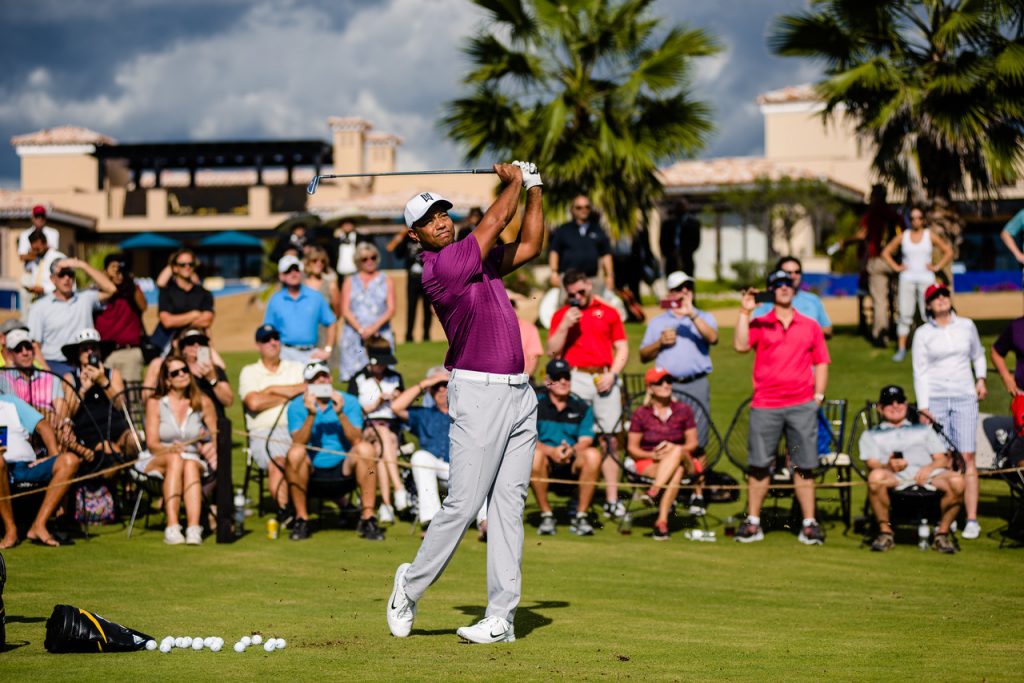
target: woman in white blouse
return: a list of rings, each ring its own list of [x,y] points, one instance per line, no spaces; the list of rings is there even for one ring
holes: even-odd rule
[[[986,357],[976,326],[970,319],[957,316],[952,307],[949,288],[941,284],[933,284],[924,293],[929,320],[916,331],[912,346],[912,357],[915,392],[919,411],[924,419],[939,424],[964,457],[966,468],[965,506],[967,522],[962,534],[964,539],[975,539],[981,534],[977,519],[979,484],[975,461],[978,403],[987,396],[986,378]]]

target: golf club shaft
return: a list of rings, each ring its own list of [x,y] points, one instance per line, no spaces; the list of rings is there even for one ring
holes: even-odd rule
[[[456,169],[436,170],[393,172],[358,173],[348,174],[326,174],[314,176],[307,188],[307,193],[311,195],[315,193],[321,180],[328,179],[365,177],[398,176],[422,175],[465,174],[492,174],[496,172],[491,168],[477,168],[475,169]]]

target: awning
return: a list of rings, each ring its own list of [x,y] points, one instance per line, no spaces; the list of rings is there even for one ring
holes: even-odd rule
[[[123,241],[119,245],[121,249],[167,249],[171,250],[180,248],[182,244],[179,240],[162,235],[150,232],[144,232],[135,235]]]
[[[198,242],[198,247],[219,247],[263,249],[263,244],[261,240],[249,234],[234,230],[229,230],[207,236]]]

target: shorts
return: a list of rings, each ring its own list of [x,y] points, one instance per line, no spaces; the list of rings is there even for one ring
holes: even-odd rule
[[[12,482],[17,483],[34,483],[43,484],[47,483],[52,479],[53,473],[53,469],[56,458],[49,458],[34,467],[29,466],[33,463],[23,461],[8,463],[9,475]]]
[[[622,405],[621,392],[617,381],[607,394],[598,394],[594,380],[597,375],[573,369],[571,375],[571,391],[575,394],[592,408],[594,419],[594,431],[599,434],[611,434],[621,428],[620,421],[622,414]]]
[[[332,494],[342,495],[355,489],[357,484],[354,473],[347,476],[343,473],[344,460],[337,465],[329,468],[312,468],[309,482],[311,486],[318,484],[327,485],[327,490],[331,490]]]
[[[902,490],[918,485],[915,478],[916,472],[908,475],[908,470],[904,470],[895,474],[899,483],[894,488],[897,490]],[[945,468],[936,468],[931,473],[926,483],[926,485],[931,483],[938,476],[946,474],[948,470]]]
[[[292,438],[285,425],[277,425],[272,431],[267,429],[251,429],[249,443],[253,462],[262,470],[267,471],[271,458],[285,458],[292,443]]]
[[[635,472],[641,476],[647,469],[649,467],[657,461],[653,460],[655,459],[646,458],[642,459],[638,459],[634,461],[635,468]]]
[[[767,468],[773,464],[780,439],[785,432],[787,449],[791,463],[798,469],[807,470],[814,470],[819,465],[817,444],[818,430],[818,404],[813,400],[805,403],[779,408],[751,408],[749,422],[748,453],[748,463],[750,467]]]
[[[972,395],[948,397],[932,397],[929,408],[931,413],[939,424],[943,426],[945,433],[961,453],[974,453],[976,449],[977,430],[979,411],[977,397]]]

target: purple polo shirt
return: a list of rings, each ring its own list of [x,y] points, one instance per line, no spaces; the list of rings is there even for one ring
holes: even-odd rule
[[[1014,375],[1018,387],[1024,387],[1024,317],[1012,321],[995,342],[992,347],[1005,358],[1012,352],[1016,357],[1016,365]]]
[[[487,259],[482,261],[478,242],[473,236],[450,244],[437,252],[424,251],[421,255],[423,267],[422,286],[433,305],[449,341],[449,348],[445,361],[445,368],[504,374],[523,373],[525,365],[518,322],[500,276],[500,269],[505,247],[497,244],[489,253]]]

